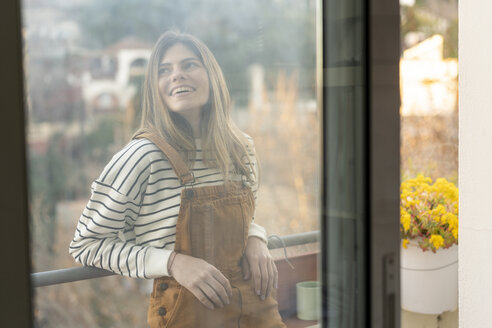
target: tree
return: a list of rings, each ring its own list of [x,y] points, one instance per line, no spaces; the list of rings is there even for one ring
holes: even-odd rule
[[[174,28],[196,35],[205,42],[216,56],[225,74],[232,94],[239,97],[248,91],[248,66],[254,63],[261,63],[271,75],[273,81],[280,70],[293,71],[301,69],[300,82],[306,81],[314,96],[314,82],[311,77],[315,66],[316,47],[315,38],[315,4],[313,0],[297,1],[265,1],[191,0],[178,2],[154,0],[108,0],[104,1],[93,1],[89,4],[74,8],[74,14],[82,29],[84,46],[90,47],[103,48],[129,35],[154,43],[162,32]]]

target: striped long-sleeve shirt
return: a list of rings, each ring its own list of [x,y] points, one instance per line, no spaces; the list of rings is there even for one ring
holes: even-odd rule
[[[102,268],[125,276],[149,279],[169,275],[167,268],[168,259],[174,248],[177,221],[180,204],[181,185],[168,160],[158,147],[145,138],[132,141],[112,158],[99,177],[92,184],[92,193],[88,203],[79,219],[74,238],[70,245],[69,251],[76,261],[84,265]],[[200,140],[196,141],[197,151],[196,160],[192,170],[196,179],[195,186],[215,185],[224,183],[223,176],[219,170],[207,167],[203,164]],[[249,236],[255,236],[266,240],[266,231],[260,226],[251,221]],[[254,157],[250,156],[253,171],[256,170]],[[256,183],[252,187],[256,198]],[[242,179],[238,175],[232,179]]]

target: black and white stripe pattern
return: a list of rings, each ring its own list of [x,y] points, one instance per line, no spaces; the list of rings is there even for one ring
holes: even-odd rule
[[[174,247],[176,230],[176,225],[180,204],[180,195],[182,187],[176,175],[164,154],[150,141],[145,138],[132,141],[112,158],[99,177],[92,185],[92,195],[79,220],[74,237],[69,250],[72,256],[83,265],[103,268],[125,276],[143,278],[153,278],[167,275],[167,261]],[[196,180],[195,186],[217,185],[224,183],[223,176],[218,170],[205,167],[202,160],[202,154],[199,140],[197,140],[197,159],[192,170]],[[252,223],[249,234],[265,239],[266,233],[262,227]],[[251,168],[256,171],[254,156],[250,156]],[[256,196],[256,184],[251,187]],[[239,175],[232,178],[240,180]]]

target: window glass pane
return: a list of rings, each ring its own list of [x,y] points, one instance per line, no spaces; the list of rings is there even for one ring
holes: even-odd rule
[[[324,95],[324,184],[326,213],[324,213],[322,230],[324,235],[323,276],[326,296],[323,306],[327,309],[322,322],[328,327],[366,327],[366,289],[367,273],[366,269],[368,250],[367,238],[368,230],[366,197],[367,139],[366,88],[366,59],[364,30],[365,26],[365,1],[327,1],[324,5],[325,21],[324,30],[324,72],[325,76]]]
[[[253,226],[246,232],[251,236],[274,235],[269,244],[279,272],[277,298],[282,319],[290,326],[297,323],[296,282],[317,280],[320,180],[320,103],[317,91],[317,0],[229,1],[160,1],[108,0],[46,1],[24,0],[23,5],[23,35],[25,43],[25,64],[30,201],[33,273],[76,266],[68,248],[75,236],[80,238],[72,247],[72,254],[82,262],[109,269],[132,278],[116,276],[34,288],[34,318],[36,327],[101,327],[105,326],[134,327],[145,326],[153,279],[134,278],[144,276],[143,270],[168,271],[157,264],[149,265],[150,258],[168,258],[176,239],[175,224],[165,220],[177,216],[180,203],[172,200],[183,188],[164,158],[151,155],[139,161],[127,156],[134,153],[140,141],[130,141],[139,126],[146,98],[145,74],[152,62],[152,50],[162,32],[174,29],[194,35],[210,49],[222,70],[231,99],[229,106],[219,97],[202,89],[225,91],[225,87],[211,70],[210,57],[198,58],[198,64],[185,61],[182,49],[175,58],[171,56],[172,46],[158,56],[161,64],[156,78],[149,83],[159,95],[154,101],[172,106],[172,96],[189,92],[203,95],[199,108],[218,106],[217,101],[224,102],[238,128],[252,138],[257,153],[259,172],[255,179],[246,182],[255,191],[256,207]],[[207,171],[214,165],[206,160],[207,139],[220,146],[220,135],[208,135],[215,127],[209,126],[189,140],[204,152],[196,152],[196,160],[191,167],[197,182],[195,188],[222,184],[220,172]],[[185,80],[202,68],[206,70],[208,79],[181,84],[182,90],[171,89],[160,77],[175,74],[169,81]],[[205,224],[203,230],[192,227],[202,235],[219,231],[217,225]],[[198,252],[220,239],[215,235],[204,240]],[[302,317],[315,325],[317,317],[301,312]],[[251,214],[242,202],[239,215]],[[160,170],[169,170],[169,175],[150,176]],[[211,121],[224,126],[224,121],[211,116]],[[117,169],[120,157],[128,164]],[[161,305],[153,309],[165,317]],[[286,252],[295,271],[284,259]],[[202,52],[191,49],[191,57]],[[92,249],[80,252],[89,243]],[[153,211],[147,210],[156,204],[160,206]],[[157,147],[146,151],[158,153]],[[189,123],[193,118],[182,115]],[[282,243],[290,245],[284,251]],[[179,145],[186,148],[182,138]]]

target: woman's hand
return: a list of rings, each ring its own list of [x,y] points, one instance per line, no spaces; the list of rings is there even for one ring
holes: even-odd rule
[[[229,304],[232,296],[232,291],[231,286],[227,278],[215,267],[204,260],[190,256],[177,253],[170,269],[170,273],[176,280],[180,284],[190,291],[199,301],[209,309],[213,310],[215,306],[222,307],[226,304]]]
[[[252,276],[253,277],[255,292],[263,301],[271,292],[272,288],[277,288],[278,280],[278,274],[276,266],[272,257],[271,256],[266,243],[261,239],[252,236],[248,238],[248,240],[243,258],[241,262],[242,270],[244,279],[247,280]]]

